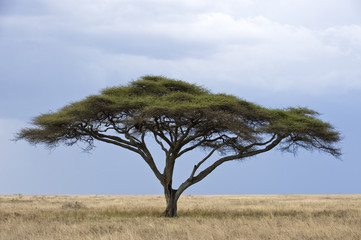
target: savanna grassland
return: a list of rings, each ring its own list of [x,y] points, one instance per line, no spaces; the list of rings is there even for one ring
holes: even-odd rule
[[[361,195],[221,195],[217,196],[203,195],[185,195],[180,198],[178,208],[178,218],[171,219],[160,217],[165,207],[165,201],[163,196],[155,195],[59,195],[0,195],[0,240],[7,240],[37,239],[44,240],[55,239],[70,240],[101,239],[107,240],[114,239],[208,239],[271,239],[284,240],[293,239],[297,240],[316,239],[340,239],[344,240],[351,239],[357,240],[361,239]]]

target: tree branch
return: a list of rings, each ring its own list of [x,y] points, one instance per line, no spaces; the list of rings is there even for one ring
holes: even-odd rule
[[[154,119],[155,122],[157,127],[157,130],[156,130],[153,128],[152,128],[149,130],[153,132],[153,134],[155,134],[162,138],[170,147],[174,147],[173,143],[165,136],[161,130],[162,129],[159,125],[158,119]]]
[[[113,144],[127,149],[137,153],[140,154],[141,154],[141,151],[135,147],[130,144],[128,144],[121,142],[117,140],[114,140],[117,138],[113,136],[108,136],[103,134],[99,134],[91,133],[89,132],[88,134],[98,140],[101,141]]]
[[[272,149],[278,145],[284,138],[283,136],[278,136],[275,140],[265,147],[261,149],[260,149],[243,154],[243,152],[238,153],[238,154],[221,158],[213,163],[213,164],[202,171],[196,176],[190,176],[186,181],[181,184],[178,190],[180,191],[179,195],[186,189],[190,186],[200,181],[210,174],[210,173],[220,165],[226,162],[231,161],[236,159],[240,159],[248,157],[253,156],[260,153],[266,152]],[[194,168],[192,174],[194,174],[195,173]]]
[[[166,154],[167,155],[168,155],[168,151],[164,146],[162,142],[158,139],[157,135],[153,132],[155,140],[161,147],[161,148]]]
[[[151,154],[146,146],[144,141],[145,133],[142,134],[142,138],[143,142],[141,142],[137,139],[140,142],[138,143],[135,141],[130,140],[129,142],[124,140],[119,137],[108,135],[106,135],[86,130],[89,135],[100,141],[113,144],[127,149],[139,154],[145,161],[151,169],[155,175],[161,183],[163,186],[164,182],[163,175],[161,174],[156,166]]]
[[[190,125],[188,126],[186,130],[180,138],[178,142],[181,143],[184,141],[184,140],[188,135],[193,127],[197,125],[197,123],[193,121],[192,121]],[[183,145],[181,146],[180,147],[181,148],[183,146],[185,146]],[[180,146],[176,146],[178,147]]]
[[[143,158],[147,163],[155,175],[164,187],[164,178],[162,174],[159,171],[149,150],[146,145],[145,140],[145,132],[142,133],[141,142],[141,146],[142,150],[146,156],[142,156]]]
[[[223,140],[223,143],[219,144],[222,146],[225,145],[225,141],[227,141],[223,138],[227,137],[226,135],[222,135],[218,137],[213,139],[208,139],[208,141],[205,137],[204,139],[189,147],[185,149],[178,153],[177,157],[179,157],[185,153],[194,149],[202,145],[202,144],[207,143],[215,142],[219,140]],[[199,135],[195,137],[195,139],[202,136],[204,135]],[[221,147],[217,147],[218,150]],[[183,144],[182,144],[183,146],[185,145]]]
[[[197,164],[194,167],[192,172],[190,176],[190,178],[193,178],[196,171],[204,162],[212,156],[214,152],[220,148],[222,146],[218,146],[220,147],[217,147],[213,149],[212,148],[212,152],[211,150],[210,153]]]
[[[256,143],[258,142],[249,145],[244,148],[244,150],[250,149],[255,146],[263,146],[270,143],[276,138],[277,134],[273,134],[270,140],[267,141],[262,143]]]
[[[286,136],[277,136],[277,138],[275,140],[265,147],[265,148],[252,151],[242,154],[241,153],[241,158],[244,158],[256,155],[261,153],[266,152],[272,149],[278,145],[285,137]]]

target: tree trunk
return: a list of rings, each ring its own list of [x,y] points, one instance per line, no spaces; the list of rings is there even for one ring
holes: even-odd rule
[[[165,190],[165,194],[167,206],[165,211],[163,212],[162,216],[167,217],[177,217],[177,202],[179,197],[176,195],[177,191],[178,190],[171,189],[169,190]]]

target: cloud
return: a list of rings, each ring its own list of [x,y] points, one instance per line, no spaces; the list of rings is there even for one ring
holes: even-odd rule
[[[356,17],[347,17],[348,23],[343,20],[334,26],[322,28],[324,20],[320,19],[313,25],[303,17],[303,24],[296,24],[292,15],[300,16],[309,11],[313,12],[309,16],[312,20],[324,15],[327,21],[335,22],[338,20],[327,14],[337,11],[346,15],[346,11],[351,11],[354,1],[348,0],[341,5],[335,1],[326,5],[309,1],[295,1],[293,5],[284,0],[266,1],[255,1],[249,0],[239,1],[229,0],[211,4],[205,0],[189,1],[174,1],[154,0],[150,1],[110,0],[105,1],[81,0],[76,2],[68,0],[61,1],[37,0],[36,2],[48,14],[32,15],[24,15],[10,14],[2,17],[0,28],[8,34],[3,43],[19,49],[26,49],[28,45],[38,57],[39,65],[32,69],[37,73],[48,51],[54,59],[53,66],[60,67],[68,64],[76,67],[65,76],[61,72],[56,79],[63,77],[70,79],[72,73],[78,76],[76,81],[85,82],[98,82],[102,87],[104,83],[116,84],[119,78],[134,78],[144,74],[161,74],[199,82],[206,85],[210,82],[227,81],[240,87],[255,87],[265,91],[296,91],[311,94],[327,94],[344,93],[352,89],[361,89],[360,79],[361,71],[359,67],[361,28]],[[43,64],[48,65],[49,60]]]
[[[235,19],[227,14],[200,15],[196,21],[189,25],[179,25],[172,23],[160,23],[156,26],[152,27],[154,35],[162,39],[167,39],[167,43],[158,45],[156,37],[148,46],[155,52],[149,54],[145,51],[125,51],[121,52],[108,50],[106,54],[102,54],[100,48],[98,54],[103,60],[105,69],[111,66],[115,71],[120,68],[119,75],[123,70],[134,72],[168,74],[199,81],[205,84],[210,81],[227,81],[243,87],[248,86],[277,91],[288,91],[297,89],[297,91],[312,94],[327,93],[331,94],[348,92],[348,90],[361,87],[360,79],[361,73],[359,66],[359,43],[358,39],[361,35],[360,26],[349,26],[319,30],[312,30],[307,28],[277,23],[263,17]],[[165,52],[169,52],[173,54],[171,59]],[[135,46],[131,40],[128,44]],[[158,56],[153,53],[157,52]]]

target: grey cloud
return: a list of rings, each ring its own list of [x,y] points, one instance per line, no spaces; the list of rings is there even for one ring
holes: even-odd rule
[[[76,35],[72,34],[64,41],[68,42],[71,41],[72,43],[83,47],[86,46],[108,54],[124,54],[129,55],[142,56],[157,59],[168,59],[170,60],[186,58],[207,58],[214,50],[214,46],[205,42],[204,43],[198,42],[186,42],[167,36],[157,36],[148,34],[136,33],[133,34],[122,33],[111,36],[109,35],[87,34],[82,34]]]
[[[50,78],[51,73],[58,73],[55,80],[76,78],[79,83],[83,83],[82,77],[94,82],[101,82],[110,76],[138,76],[144,73],[169,73],[180,76],[189,74],[191,78],[212,80],[221,79],[235,82],[241,86],[256,86],[266,89],[286,90],[295,88],[310,91],[308,87],[310,81],[325,83],[329,82],[336,90],[340,84],[346,89],[360,86],[357,78],[360,73],[357,56],[358,48],[357,41],[350,41],[350,36],[354,39],[359,40],[359,26],[349,27],[337,27],[320,30],[283,23],[288,17],[279,22],[266,17],[269,11],[267,3],[259,9],[259,15],[248,16],[232,13],[229,7],[233,0],[225,1],[217,13],[214,6],[203,1],[170,2],[158,0],[150,2],[142,1],[111,1],[103,2],[84,0],[77,2],[65,0],[63,1],[36,1],[49,10],[47,15],[11,17],[3,18],[0,27],[5,37],[0,42],[6,57],[10,58],[19,57],[15,62],[6,60],[9,69],[14,68],[12,72],[2,73],[14,76],[21,82],[22,75],[17,74],[15,68],[22,65],[23,71],[33,76],[33,81],[41,83]],[[255,10],[260,3],[253,1],[244,1],[234,5],[235,9],[243,7]],[[289,10],[296,13],[299,9],[293,9],[287,1],[276,0],[274,5],[282,7],[276,11]],[[305,12],[306,6],[314,6],[321,10],[321,5],[305,1],[300,12]],[[347,81],[339,77],[347,71],[354,73]],[[31,58],[31,54],[36,55],[36,61]],[[9,49],[17,53],[12,55]],[[333,73],[329,74],[330,67]]]

